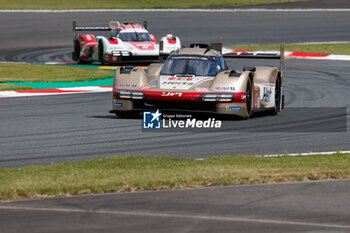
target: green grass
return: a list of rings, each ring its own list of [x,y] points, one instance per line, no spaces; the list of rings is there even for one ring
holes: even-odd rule
[[[113,76],[113,70],[106,70],[83,68],[79,67],[67,66],[45,65],[19,64],[9,64],[5,63],[0,65],[0,82],[13,82],[17,81],[28,82],[45,82],[68,81],[87,81],[96,79],[100,79]]]
[[[5,82],[46,82],[69,81],[85,81],[101,79],[113,76],[114,71],[110,70],[105,70],[84,68],[78,67],[66,66],[44,65],[20,64],[14,64],[0,63],[0,87],[0,91],[11,90],[18,90],[31,89],[31,88],[12,85],[1,84]]]
[[[350,55],[350,43],[336,43],[332,44],[286,44],[286,49],[287,51],[298,52],[315,53],[328,54],[335,54]],[[246,45],[230,46],[229,48],[240,50],[251,50],[255,51],[260,50],[260,51],[279,50],[280,46],[281,45],[273,44],[265,44],[263,45]]]
[[[0,168],[0,200],[7,200],[55,196],[67,196],[81,194],[150,190],[175,189],[199,187],[269,183],[344,178],[350,178],[350,154],[335,154],[333,155],[293,156],[272,157],[268,158],[252,156],[228,156],[212,157],[201,160],[166,157],[138,157],[132,156],[95,159],[88,161],[82,161],[58,164],[9,169]]]
[[[31,87],[19,86],[15,85],[3,84],[0,83],[0,91],[5,91],[20,90],[29,90],[33,89]],[[1,92],[0,94],[1,96]]]
[[[14,1],[10,0],[0,0],[0,9],[114,9],[119,8],[119,9],[142,8],[182,8],[205,7],[230,6],[252,5],[256,4],[275,3],[292,2],[301,1],[303,0],[181,0],[175,1],[153,0],[98,0],[100,1],[92,0],[79,1],[57,0],[18,0]]]

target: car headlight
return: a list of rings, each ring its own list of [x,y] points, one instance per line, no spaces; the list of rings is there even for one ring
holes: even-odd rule
[[[123,99],[143,99],[145,98],[145,94],[142,92],[138,91],[122,90],[117,90],[117,97]]]
[[[202,94],[199,98],[199,100],[213,102],[232,102],[234,98],[234,94],[232,93],[212,93],[210,94]]]

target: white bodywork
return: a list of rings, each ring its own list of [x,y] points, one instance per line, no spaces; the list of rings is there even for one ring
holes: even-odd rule
[[[117,37],[115,39],[118,43],[111,43],[106,37],[102,36],[96,36],[96,41],[102,41],[104,46],[104,54],[110,55],[125,56],[159,56],[160,53],[159,48],[159,43],[155,43],[151,41],[135,42],[127,41],[123,41]],[[159,40],[163,42],[163,54],[170,54],[171,52],[181,48],[181,43],[179,38],[169,34],[163,37]],[[130,32],[141,32],[148,33],[148,31],[144,29],[125,29],[119,34]],[[170,44],[168,40],[172,38],[176,38],[176,42],[174,44]],[[95,55],[94,59],[97,59],[98,54],[96,52]]]
[[[214,77],[198,76],[192,76],[181,77],[166,75],[160,75],[159,80],[158,78],[160,90],[161,89],[178,90],[187,90],[194,87],[201,83],[206,81],[210,81],[214,79]]]
[[[172,52],[181,48],[181,43],[179,38],[170,34],[168,34],[160,39],[160,43],[158,43],[154,35],[149,33],[143,25],[128,23],[121,24],[117,21],[111,21],[108,27],[93,27],[89,26],[77,27],[75,22],[73,22],[73,35],[74,50],[72,54],[72,58],[79,63],[92,62],[110,63],[114,62],[133,60],[147,61],[152,60],[158,60],[160,56],[162,57],[167,56]],[[76,31],[110,31],[111,33],[110,37],[102,36],[97,36],[93,34],[84,34],[76,35]],[[160,54],[160,44],[162,45]]]
[[[275,103],[275,84],[269,83],[255,83],[255,86],[259,87],[259,97],[260,105],[261,103],[264,107],[265,108],[269,108],[274,107]]]

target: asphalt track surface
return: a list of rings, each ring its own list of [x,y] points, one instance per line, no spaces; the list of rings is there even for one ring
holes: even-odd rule
[[[241,44],[285,43],[316,41],[349,41],[350,33],[348,29],[350,25],[350,12],[239,12],[229,13],[215,12],[211,13],[201,12],[112,12],[64,13],[8,13],[0,12],[0,30],[1,34],[0,41],[0,60],[33,62],[38,61],[71,61],[72,44],[72,21],[76,20],[78,25],[99,26],[105,26],[109,20],[118,20],[122,22],[139,22],[148,21],[149,29],[158,39],[168,33],[172,33],[180,37],[184,45],[195,42],[221,42],[225,45]]]
[[[38,233],[45,232],[170,232],[247,232],[251,233],[270,232],[341,233],[350,231],[350,203],[349,198],[350,180],[329,181],[267,185],[255,185],[169,191],[158,191],[97,195],[39,200],[21,201],[0,204],[0,232],[12,233],[17,232],[25,233],[34,232]]]
[[[210,156],[237,154],[269,154],[291,152],[298,152],[340,150],[349,150],[349,134],[346,130],[346,108],[325,108],[347,106],[349,93],[349,80],[347,76],[347,62],[337,62],[321,61],[306,62],[302,60],[288,60],[285,86],[286,94],[286,109],[278,116],[260,116],[252,118],[247,121],[238,119],[230,120],[223,118],[223,129],[218,131],[206,131],[201,130],[181,132],[147,131],[141,131],[142,119],[118,119],[112,114],[107,113],[111,108],[111,93],[89,94],[79,94],[23,98],[9,98],[0,100],[0,107],[2,111],[0,117],[1,134],[0,138],[1,152],[0,163],[2,167],[15,167],[36,164],[44,164],[117,155],[167,155],[196,158]]]
[[[170,155],[180,157],[200,157],[235,154],[272,154],[276,153],[342,150],[350,150],[350,138],[347,129],[346,109],[349,105],[349,62],[298,60],[286,60],[285,79],[286,109],[278,117],[268,116],[259,116],[246,121],[224,121],[222,132],[141,132],[141,119],[117,119],[107,111],[111,109],[111,93],[65,95],[23,98],[9,98],[0,100],[1,113],[0,118],[0,167],[15,167],[85,159],[118,155]],[[210,42],[221,41],[226,45],[244,43],[266,43],[316,41],[342,41],[350,39],[350,31],[345,29],[350,27],[350,12],[247,12],[225,13],[138,12],[133,14],[126,12],[90,13],[0,13],[0,21],[5,23],[0,25],[0,31],[5,32],[0,39],[0,60],[8,60],[33,62],[48,61],[70,61],[71,43],[71,21],[75,20],[82,25],[103,25],[110,19],[118,19],[122,21],[137,21],[148,20],[151,30],[161,35],[171,32],[181,37],[184,44],[194,41]],[[249,64],[245,61],[229,61],[231,67],[238,69]],[[259,61],[250,64],[265,64]]]

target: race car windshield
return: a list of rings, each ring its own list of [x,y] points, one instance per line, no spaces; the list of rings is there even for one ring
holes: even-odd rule
[[[178,74],[183,75],[188,74],[186,75],[205,76],[216,76],[219,71],[220,73],[221,69],[217,62],[213,60],[209,59],[200,58],[196,59],[182,59],[178,57],[179,58],[170,58],[166,60],[163,66],[161,71],[161,75],[174,75]]]
[[[124,41],[151,41],[150,35],[148,33],[140,32],[129,32],[127,33],[121,33],[119,34],[119,38]]]

